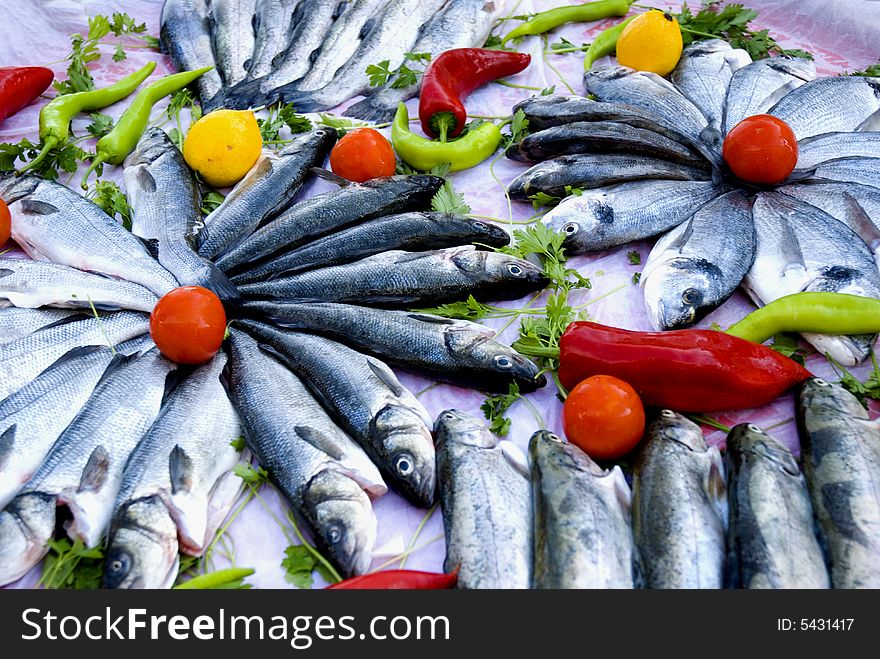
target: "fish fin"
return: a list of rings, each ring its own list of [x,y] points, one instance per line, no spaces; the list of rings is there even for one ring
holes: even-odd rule
[[[124,355],[117,353],[111,359],[95,386],[95,390],[118,370],[124,366],[129,364],[136,360],[140,355],[140,353],[136,353],[129,355]],[[99,346],[103,348],[107,346]]]
[[[374,98],[379,94],[374,94],[376,95],[367,97],[348,107],[342,114],[346,117],[350,117],[374,123],[382,123],[390,121],[393,118],[396,111],[396,106],[390,107],[380,104],[378,98]],[[419,93],[415,87],[412,90],[413,95]]]
[[[58,327],[73,322],[91,319],[93,316],[89,314],[77,312],[69,316],[59,319],[40,328],[37,331]]]
[[[39,200],[29,199],[22,199],[19,203],[19,211],[28,215],[49,215],[58,213],[59,209],[53,205]]]
[[[341,0],[336,6],[331,17],[332,20],[335,21],[344,13],[346,9],[348,4],[348,0]]]
[[[877,110],[867,117],[856,129],[856,131],[863,132],[867,132],[880,131],[880,110]]]
[[[153,259],[158,260],[159,256],[159,241],[154,238],[147,239],[138,237],[138,238]]]
[[[795,233],[791,227],[786,216],[774,207],[774,213],[778,222],[780,223],[780,234],[784,234],[784,239],[780,243],[785,260],[782,275],[793,265],[806,268],[805,260],[803,254],[800,244]],[[766,197],[770,202],[772,207],[772,197]]]
[[[526,479],[530,479],[531,477],[528,460],[523,452],[516,444],[511,441],[502,441],[497,444],[502,454],[509,465]]]
[[[110,457],[103,445],[99,445],[93,450],[83,471],[77,492],[95,492],[101,489],[107,479],[110,463]]]
[[[0,468],[4,467],[13,453],[15,445],[15,439],[17,424],[13,424],[0,434]]]
[[[311,172],[317,177],[334,184],[344,187],[354,185],[352,182],[337,175],[325,169],[317,167],[312,167]]]
[[[628,484],[622,471],[617,464],[612,469],[610,475],[614,488],[615,495],[622,508],[627,511],[630,511],[632,506],[632,492]]]
[[[193,465],[192,460],[178,443],[172,450],[169,455],[169,474],[172,494],[175,495],[181,492],[189,492],[192,487],[192,471]]]
[[[710,462],[704,487],[709,500],[715,509],[725,528],[727,527],[728,510],[727,499],[727,486],[724,472],[723,459],[719,450],[716,446],[710,446],[707,450],[707,456]]]
[[[718,128],[709,124],[700,132],[699,139],[706,144],[712,146],[716,146],[721,144],[723,140],[722,134]]]
[[[207,494],[197,489],[192,491],[181,491],[166,497],[164,501],[178,528],[179,540],[183,552],[192,555],[200,555],[204,548],[207,537],[209,503]]]
[[[693,228],[694,218],[693,214],[685,224],[683,229],[668,246],[668,248],[681,252],[688,242],[693,234]]]
[[[767,113],[771,114],[772,110],[779,101],[800,86],[803,82],[789,81],[780,87],[764,99],[761,104],[761,107],[768,108]]]
[[[335,460],[340,461],[343,459],[344,455],[335,442],[319,430],[306,425],[298,425],[293,428],[298,436],[318,450],[330,456]]]
[[[206,259],[204,259],[206,266],[206,271],[199,283],[210,290],[217,294],[221,301],[228,303],[233,303],[241,300],[241,296],[236,285],[232,283],[228,277],[215,265]]]
[[[369,34],[376,26],[379,20],[378,16],[373,16],[366,21],[363,25],[358,35],[358,40],[364,40]]]
[[[156,192],[157,188],[155,179],[146,166],[139,166],[136,171],[136,181],[142,188],[151,193]]]
[[[11,275],[15,273],[15,271],[10,269],[4,268],[0,268],[0,278]]]
[[[370,369],[378,379],[398,397],[404,395],[406,391],[399,382],[394,377],[394,376],[386,372],[375,363],[372,358],[367,358],[367,362]]]
[[[165,379],[165,383],[161,405],[164,405],[177,388],[194,369],[193,367],[189,367],[174,365],[177,367],[168,372]]]
[[[842,193],[846,203],[846,214],[849,219],[848,223],[865,243],[873,249],[880,245],[880,230],[871,219],[856,198],[848,192]]]
[[[289,366],[290,360],[273,346],[265,343],[258,343],[258,349],[265,354],[271,357],[283,365]]]
[[[454,325],[458,324],[454,320],[447,318],[428,314],[416,313],[408,313],[407,317],[417,321],[440,325]]]
[[[73,348],[65,353],[54,362],[47,367],[43,372],[47,372],[51,369],[54,369],[68,362],[81,357],[103,351],[109,351],[108,346],[98,345],[91,345],[87,346],[81,346]]]

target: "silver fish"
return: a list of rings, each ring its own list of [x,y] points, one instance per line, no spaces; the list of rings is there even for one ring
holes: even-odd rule
[[[197,285],[213,290],[222,300],[235,300],[238,292],[221,271],[210,262],[196,253],[194,247],[196,236],[203,225],[201,214],[199,189],[180,151],[161,128],[150,128],[141,138],[136,149],[125,161],[124,177],[126,190],[132,211],[132,232],[144,239],[156,240],[159,263],[173,274],[180,285]]]
[[[860,184],[880,189],[880,157],[841,157],[822,162],[806,171],[795,170],[792,175],[792,179],[802,176],[808,177],[812,180],[833,181]]]
[[[688,220],[660,238],[652,249],[644,266],[640,284],[644,294],[646,312],[655,330],[681,329],[689,326],[719,306],[732,295],[751,267],[755,257],[756,235],[751,213],[751,200],[744,192],[734,191],[713,200],[701,208]]]
[[[507,392],[511,383],[516,383],[524,393],[546,385],[546,380],[535,364],[512,349],[494,339],[495,332],[488,327],[465,321],[448,319],[426,314],[375,309],[367,307],[332,303],[288,304],[269,302],[256,302],[244,304],[244,312],[256,312],[282,326],[323,335],[384,360],[390,364],[425,374],[437,379],[488,391]]]
[[[160,20],[160,33],[162,50],[169,54],[177,70],[182,71],[198,69],[216,64],[213,53],[208,15],[208,4],[206,0],[166,0],[162,8]],[[215,108],[211,102],[216,100],[223,84],[218,71],[214,69],[204,73],[193,83],[199,95],[204,112],[208,112]]]
[[[869,117],[880,110],[880,79],[855,76],[836,76],[817,79],[805,84],[783,97],[769,110],[770,114],[788,123],[798,140],[825,133],[857,130]]]
[[[409,307],[442,303],[466,298],[471,294],[479,299],[494,300],[516,299],[545,287],[547,280],[541,269],[525,260],[497,252],[479,251],[470,246],[423,252],[388,251],[347,264],[309,271],[261,283],[244,284],[240,288],[243,296],[252,299],[272,299],[290,301],[322,301],[397,307]]]
[[[726,134],[741,121],[750,116],[766,113],[785,95],[807,82],[814,79],[816,75],[815,64],[809,59],[783,56],[761,59],[745,66],[734,72],[729,83],[724,105],[723,132]]]
[[[880,132],[844,132],[824,133],[798,141],[798,157],[796,170],[806,170],[819,165],[823,162],[839,158],[876,158],[880,152]]]
[[[434,448],[430,432],[431,419],[424,407],[410,392],[403,387],[388,366],[379,360],[322,337],[297,332],[283,331],[262,323],[251,321],[239,321],[238,326],[262,343],[267,343],[283,355],[285,365],[301,378],[338,424],[364,449],[387,481],[412,502],[422,507],[428,507],[434,503],[436,478]]]
[[[90,309],[91,305],[100,310],[115,310],[126,309],[150,313],[158,300],[155,294],[141,285],[100,275],[45,261],[5,258],[0,257],[0,300],[5,299],[17,307],[36,308],[43,306],[52,306],[76,309]]]
[[[297,6],[301,0],[256,0],[254,12],[254,23],[255,41],[254,50],[249,62],[245,79],[249,80],[262,77],[271,73],[273,59],[288,46],[293,27],[292,22],[293,15]]]
[[[880,588],[880,563],[876,560],[880,552],[880,428],[854,396],[839,386],[814,378],[803,383],[798,400],[798,419],[802,444],[804,470],[812,498],[813,508],[830,563],[831,584],[835,588]]]
[[[726,487],[721,456],[717,448],[706,446],[701,429],[687,418],[669,410],[663,410],[648,429],[647,442],[637,456],[633,480],[633,530],[645,586],[653,589],[676,588],[716,589],[723,587],[726,555],[725,532],[727,512]]]
[[[634,588],[635,558],[631,527],[631,491],[619,466],[607,471],[598,466],[587,454],[548,431],[538,431],[530,439],[530,455],[535,542],[534,588],[561,588],[622,589]]]
[[[811,503],[805,480],[796,460],[784,445],[753,424],[740,424],[733,428],[727,439],[725,458],[727,472],[730,519],[728,537],[732,586],[736,588],[829,588],[829,576],[816,535]]]
[[[79,311],[49,308],[41,309],[34,309],[0,306],[0,346],[26,336],[49,325],[61,322],[71,318],[81,319],[85,316]]]
[[[708,181],[680,181],[649,180],[624,183],[609,187],[589,190],[578,196],[570,196],[548,213],[542,220],[555,230],[566,234],[565,245],[569,254],[577,254],[599,251],[662,233],[680,224],[705,204],[725,192],[725,188]],[[647,206],[645,200],[652,200]]]
[[[0,179],[0,194],[9,206],[12,219],[12,237],[31,258],[56,263],[120,278],[140,284],[160,296],[177,286],[175,278],[153,258],[141,241],[89,200],[60,183],[29,175],[18,177]]]
[[[198,235],[198,253],[204,257],[212,259],[246,239],[252,232],[292,202],[313,167],[322,166],[336,140],[336,132],[333,128],[323,127],[296,137],[292,142],[277,153],[266,149],[251,169],[226,197],[222,203],[205,219],[205,227]]]
[[[260,344],[243,332],[233,331],[230,341],[230,359],[223,380],[230,398],[240,412],[247,442],[277,484],[300,518],[306,521],[314,539],[345,575],[362,574],[368,570],[376,537],[376,521],[368,496],[381,497],[388,490],[378,470],[361,448],[338,426],[334,423],[299,378],[284,365],[270,347]],[[330,519],[313,513],[325,505],[338,505],[340,516]],[[330,494],[337,504],[324,503],[319,495]]]
[[[455,410],[446,410],[439,415],[434,426],[437,449],[437,466],[441,505],[446,539],[446,556],[444,568],[447,572],[458,569],[458,588],[471,589],[489,588],[526,589],[531,587],[533,555],[533,530],[528,469],[516,462],[504,448],[511,446],[511,442],[500,442],[481,421]]]
[[[254,22],[256,0],[209,0],[209,16],[213,49],[218,71],[226,87],[232,87],[246,77],[249,62],[254,50],[255,43]]]

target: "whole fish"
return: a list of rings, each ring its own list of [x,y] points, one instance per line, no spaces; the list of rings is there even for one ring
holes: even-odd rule
[[[209,16],[212,44],[218,71],[225,86],[231,87],[245,79],[255,44],[254,23],[256,0],[209,0]]]
[[[814,378],[803,384],[798,400],[798,420],[802,445],[804,470],[821,536],[829,557],[831,582],[834,588],[880,588],[880,565],[877,560],[880,549],[880,429],[875,421],[870,421],[868,413],[854,396],[840,386]]]
[[[198,236],[198,253],[211,260],[244,240],[260,226],[290,204],[311,172],[313,167],[322,166],[336,140],[336,130],[325,126],[296,137],[292,142],[279,152],[265,150],[251,169],[226,197],[222,203],[205,219],[205,226]]]
[[[386,215],[413,210],[428,210],[433,197],[443,184],[443,179],[435,176],[417,175],[374,179],[363,184],[352,184],[312,197],[296,204],[257,231],[237,248],[232,250],[217,261],[219,267],[228,272],[235,268],[244,266],[280,250],[290,250],[312,239],[347,226]]]
[[[571,188],[592,189],[627,182],[649,179],[688,181],[706,180],[710,175],[702,168],[639,155],[589,153],[583,154],[559,156],[534,165],[516,177],[508,186],[508,192],[511,198],[525,200],[538,193],[563,198],[568,195]]]
[[[512,349],[494,339],[495,332],[487,327],[466,321],[452,320],[427,314],[375,309],[367,307],[332,303],[288,304],[269,302],[254,302],[244,305],[244,311],[257,313],[281,326],[323,335],[400,367],[422,373],[434,378],[488,391],[507,392],[511,383],[516,383],[522,392],[531,392],[547,383],[535,364]]]
[[[529,478],[526,468],[514,460],[504,446],[511,446],[511,442],[500,442],[481,421],[455,410],[446,410],[439,415],[434,426],[437,450],[437,470],[446,542],[445,572],[458,569],[458,589],[526,589],[531,587],[533,555],[533,529]]]
[[[811,60],[785,56],[778,56],[758,60],[741,68],[733,73],[729,83],[724,105],[723,132],[726,134],[741,121],[747,117],[768,112],[782,97],[805,83],[814,79],[816,75],[815,65]]]
[[[535,163],[563,155],[620,153],[655,159],[663,159],[676,163],[696,165],[706,164],[706,160],[689,148],[676,141],[650,130],[608,121],[593,121],[589,122],[573,122],[531,133],[519,142],[512,145],[506,150],[506,156],[511,159],[529,163]]]
[[[413,53],[429,53],[433,59],[447,50],[483,46],[497,20],[504,10],[506,0],[450,0],[423,26],[412,49]],[[365,99],[345,109],[344,115],[374,122],[383,122],[392,120],[399,104],[419,94],[420,82],[401,88],[394,88],[394,80],[390,80],[377,90],[372,90]]]
[[[125,161],[124,177],[126,191],[132,212],[132,232],[144,239],[156,241],[158,260],[177,280],[181,286],[197,285],[213,290],[222,300],[234,300],[238,292],[221,271],[209,261],[196,253],[194,247],[197,234],[203,227],[199,189],[180,151],[161,128],[150,128],[141,138],[136,149]]]
[[[633,588],[635,559],[631,527],[631,493],[619,465],[607,471],[600,467],[582,450],[547,431],[537,431],[529,441],[535,542],[534,588],[562,588],[621,589]]]
[[[725,458],[728,482],[728,496],[730,517],[728,539],[732,585],[736,588],[829,588],[829,576],[816,535],[811,503],[805,480],[797,463],[788,448],[753,424],[740,424],[733,428],[727,439]]]
[[[33,259],[52,262],[123,279],[140,284],[160,296],[177,286],[175,278],[155,260],[141,241],[92,202],[62,184],[35,176],[27,176],[0,179],[0,194],[9,207],[12,219],[12,238]]]
[[[609,187],[585,191],[579,196],[570,196],[544,216],[543,221],[555,230],[566,234],[565,245],[568,255],[599,251],[662,233],[682,223],[702,206],[726,191],[723,187],[708,181],[680,181],[649,180],[624,183]],[[645,200],[652,200],[647,206]]]
[[[509,234],[499,226],[460,215],[429,212],[411,212],[385,216],[346,228],[305,244],[233,277],[236,283],[251,283],[316,268],[342,264],[389,250],[421,251],[474,243],[481,246],[498,247],[509,244]]]
[[[835,76],[821,78],[808,82],[783,97],[769,110],[770,114],[788,123],[798,140],[825,133],[857,130],[870,117],[880,110],[880,79],[856,76]]]
[[[470,246],[422,252],[388,251],[347,264],[309,271],[265,282],[241,285],[240,290],[244,296],[253,299],[272,299],[288,301],[322,301],[398,307],[438,304],[463,299],[472,294],[479,299],[494,300],[516,299],[545,287],[547,280],[541,269],[525,260],[497,252],[479,251]]]
[[[793,172],[792,177],[805,176],[815,180],[845,182],[866,185],[880,190],[880,157],[841,157],[822,162],[808,170]]]
[[[109,522],[126,459],[157,416],[166,385],[166,378],[175,367],[155,350],[143,356],[136,355],[120,357],[109,367],[86,404],[62,433],[36,472],[0,514],[0,586],[21,577],[46,554],[55,527],[57,506],[66,506],[74,519],[65,527],[70,538],[82,539],[87,547],[94,547],[100,542]]]
[[[161,49],[169,55],[178,71],[185,71],[216,65],[212,48],[207,0],[166,0],[162,8],[160,20]],[[219,99],[218,94],[224,86],[217,69],[213,69],[201,75],[193,84],[199,96],[202,108],[205,113],[215,109],[214,103]]]
[[[245,79],[249,80],[262,77],[271,73],[273,60],[280,53],[287,48],[293,28],[292,19],[296,8],[301,0],[256,0],[254,11],[254,29],[255,41],[254,50],[249,62]]]
[[[429,507],[435,500],[435,453],[430,431],[430,417],[425,409],[411,393],[403,387],[390,369],[383,362],[325,338],[297,332],[285,331],[254,321],[239,321],[238,326],[262,343],[268,343],[283,356],[285,365],[302,379],[336,422],[364,449],[387,481],[409,500],[421,507]]]
[[[26,336],[38,330],[53,324],[67,321],[71,319],[81,319],[86,317],[79,311],[49,308],[34,309],[14,307],[6,307],[0,306],[0,346]]]
[[[149,315],[128,311],[104,314],[99,318],[89,317],[47,326],[37,331],[0,346],[0,372],[4,373],[0,381],[0,398],[4,398],[35,378],[44,370],[70,350],[84,345],[117,345],[149,332]]]
[[[798,141],[798,157],[796,170],[807,170],[827,161],[839,158],[876,158],[880,152],[880,132],[865,131],[867,132],[842,132],[824,133]]]
[[[0,257],[0,300],[5,300],[18,307],[35,308],[46,306],[89,310],[92,305],[98,310],[115,310],[126,309],[150,313],[158,300],[155,294],[141,285],[75,269],[71,267],[50,262]]]
[[[377,469],[359,446],[334,423],[299,378],[284,365],[268,346],[261,345],[243,332],[233,331],[229,344],[230,358],[223,380],[230,398],[241,415],[246,441],[273,478],[300,518],[305,520],[323,553],[331,557],[340,571],[347,576],[366,572],[369,568],[376,536],[376,520],[368,496],[381,497],[387,489]],[[323,506],[337,511],[333,518],[317,513]]]
[[[852,229],[817,208],[786,195],[765,191],[757,196],[753,209],[757,240],[757,248],[755,261],[742,285],[755,301],[766,304],[782,296],[803,291],[826,291],[880,298],[880,276],[871,251]],[[804,338],[822,353],[828,353],[841,365],[852,366],[865,360],[876,337],[866,335],[842,336],[804,334]]]
[[[717,447],[707,447],[700,427],[683,416],[669,410],[663,410],[648,429],[647,442],[637,456],[633,480],[633,530],[645,586],[652,589],[679,588],[717,589],[723,587],[726,555],[725,544],[725,530],[727,513],[726,488],[721,457]]]
[[[85,346],[70,350],[29,383],[0,402],[0,510],[4,507],[20,488],[33,474],[58,437],[85,403],[110,363],[113,356],[109,348],[102,346]]]
[[[646,312],[653,328],[657,330],[681,329],[691,325],[719,306],[732,295],[752,266],[756,250],[756,235],[751,213],[751,200],[744,192],[734,191],[709,202],[692,215],[690,219],[661,237],[652,249],[644,266],[640,284],[644,294]]]
[[[725,98],[733,73],[752,62],[751,58],[745,50],[732,48],[727,42],[719,39],[711,39],[691,43],[684,50],[678,64],[670,76],[672,82],[702,113],[709,122],[703,137],[703,141],[720,145],[723,136],[721,131],[723,118]]]

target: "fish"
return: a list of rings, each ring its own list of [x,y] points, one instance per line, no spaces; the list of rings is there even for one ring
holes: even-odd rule
[[[546,214],[542,221],[556,231],[562,231],[566,236],[564,242],[567,254],[572,255],[599,251],[660,234],[682,223],[702,206],[725,192],[725,188],[710,181],[681,181],[648,180],[629,182],[583,192],[580,196],[568,197]],[[645,205],[645,200],[652,200],[650,205]]]
[[[717,447],[706,447],[701,428],[685,417],[670,410],[662,410],[648,428],[646,442],[637,455],[633,479],[633,534],[639,557],[640,570],[646,587],[652,589],[683,588],[715,589],[723,587],[725,578],[727,505],[726,488],[722,459]]]
[[[671,74],[671,81],[702,113],[709,122],[702,139],[711,144],[720,145],[723,138],[722,129],[725,98],[733,73],[753,62],[746,50],[734,48],[725,41],[717,39],[692,42],[684,50],[678,64]]]
[[[428,53],[433,60],[443,52],[459,48],[482,47],[505,6],[505,0],[450,0],[423,26],[412,49],[414,53]],[[394,88],[395,80],[389,80],[380,89],[370,90],[366,98],[352,105],[343,112],[344,116],[354,117],[373,122],[384,122],[392,120],[400,103],[418,95],[422,81],[402,88]]]
[[[497,252],[478,251],[472,246],[422,252],[388,251],[347,264],[317,269],[264,282],[240,285],[240,290],[245,298],[291,301],[322,301],[383,306],[391,308],[445,303],[466,298],[470,295],[487,300],[517,299],[527,294],[544,288],[548,281],[540,268],[522,259]]]
[[[467,321],[453,320],[423,313],[384,310],[352,305],[330,303],[288,304],[269,302],[250,302],[241,307],[243,312],[270,319],[280,326],[322,335],[383,360],[390,364],[441,380],[487,391],[506,393],[512,384],[516,384],[521,392],[529,392],[546,385],[546,379],[535,364],[509,347],[495,340],[495,332],[488,327]]]
[[[301,0],[256,0],[254,11],[254,27],[255,43],[253,53],[248,63],[245,80],[260,78],[271,73],[273,59],[288,46],[289,40],[294,27],[292,21],[294,13]]]
[[[756,234],[751,213],[751,199],[743,191],[733,191],[709,202],[692,215],[689,219],[660,238],[651,250],[643,269],[640,285],[643,291],[648,319],[655,330],[683,329],[690,326],[718,307],[732,295],[748,272],[754,262],[756,250]]]
[[[796,460],[786,446],[753,424],[745,423],[734,427],[727,437],[725,456],[730,520],[728,532],[731,584],[734,588],[811,589],[830,587],[829,575],[816,534],[812,507],[805,480]]]
[[[369,499],[384,496],[387,488],[378,470],[367,455],[328,415],[303,382],[283,364],[283,359],[269,346],[258,342],[243,332],[233,330],[229,343],[230,357],[223,375],[223,384],[241,416],[247,444],[267,470],[299,517],[306,521],[311,535],[316,539],[323,554],[331,557],[338,570],[347,576],[365,573],[369,568],[375,543],[377,523]],[[338,508],[338,515],[330,518],[315,512],[324,508]]]
[[[790,177],[795,180],[802,177],[822,181],[833,181],[860,184],[880,189],[880,157],[841,157],[825,161],[807,170],[795,170]]]
[[[352,184],[311,197],[294,205],[258,230],[237,248],[230,251],[217,261],[218,267],[227,272],[249,265],[280,250],[291,250],[313,239],[353,224],[400,212],[429,209],[433,197],[443,184],[443,179],[435,176],[415,175],[373,179],[363,184]]]
[[[880,550],[880,428],[854,396],[840,386],[813,377],[803,383],[797,401],[797,415],[802,445],[803,467],[821,537],[829,559],[831,586],[837,588],[880,588],[880,565],[877,560]]]
[[[103,315],[98,318],[88,317],[50,325],[30,334],[0,346],[0,371],[4,374],[0,382],[0,398],[4,398],[37,377],[44,370],[70,350],[84,345],[116,345],[149,333],[149,316],[139,312],[122,311]]]
[[[220,374],[228,361],[221,351],[210,361],[194,370],[164,401],[158,417],[139,441],[125,463],[110,522],[104,577],[105,586],[116,588],[124,584],[146,588],[162,586],[178,559],[177,552],[164,554],[171,559],[159,567],[150,564],[156,548],[149,542],[128,543],[132,533],[123,533],[121,545],[117,540],[117,527],[132,517],[127,510],[130,505],[155,497],[165,506],[177,529],[176,547],[185,554],[200,556],[210,541],[208,513],[211,495],[224,479],[239,479],[232,471],[240,459],[239,451],[231,445],[241,434],[239,419],[220,382]],[[134,529],[142,534],[145,529],[141,526]]]
[[[113,354],[107,346],[84,346],[71,349],[42,372],[33,380],[0,402],[0,510],[4,507],[30,478],[59,436],[86,402],[111,361]]]
[[[646,158],[667,160],[676,163],[707,166],[705,159],[691,149],[676,141],[650,130],[608,121],[592,121],[588,122],[573,122],[531,133],[520,141],[507,148],[506,153],[507,158],[523,162],[535,163],[559,156],[575,154],[594,154],[619,153]]]
[[[46,554],[56,523],[56,509],[61,506],[67,507],[73,518],[65,528],[71,539],[81,539],[88,548],[97,546],[107,528],[126,459],[157,416],[166,386],[166,378],[176,367],[154,350],[146,355],[118,356],[105,372],[89,400],[59,437],[35,473],[0,514],[0,585],[4,585],[21,577]]]
[[[210,289],[226,302],[238,298],[237,290],[220,270],[209,261],[197,254],[194,248],[197,234],[203,227],[201,212],[201,197],[198,186],[180,151],[163,130],[157,127],[148,129],[131,155],[125,160],[123,174],[132,217],[132,232],[145,240],[155,241],[159,263],[169,271],[182,286],[195,285]]]
[[[634,589],[635,554],[631,529],[631,492],[619,465],[605,471],[576,446],[543,429],[532,436],[529,445],[534,523],[534,587],[552,589]]]
[[[880,132],[866,131],[868,132],[836,132],[819,134],[799,141],[796,170],[807,170],[827,161],[839,158],[876,158],[880,150]]]
[[[780,297],[804,291],[821,291],[845,293],[870,297],[880,297],[880,276],[871,251],[853,230],[821,210],[788,196],[772,192],[763,192],[757,195],[753,208],[753,215],[757,237],[756,260],[743,282],[743,287],[756,303],[766,304]],[[804,333],[803,337],[821,353],[827,353],[842,366],[853,366],[867,357],[876,337],[867,335],[835,336]]]
[[[342,264],[390,250],[420,251],[469,244],[491,247],[499,247],[509,244],[510,236],[505,230],[494,224],[460,215],[430,212],[410,212],[384,216],[349,227],[314,240],[233,277],[235,283],[250,283],[316,268]]]
[[[246,77],[249,63],[254,50],[255,42],[254,25],[256,0],[208,0],[212,45],[218,71],[225,87],[232,87]]]
[[[207,0],[166,0],[162,8],[160,20],[160,35],[161,49],[171,57],[177,71],[193,70],[216,65],[212,47]],[[192,83],[199,96],[202,109],[206,113],[212,111],[224,84],[216,68],[204,73]]]
[[[32,308],[47,306],[76,309],[90,309],[93,305],[96,309],[111,311],[125,309],[150,313],[159,299],[155,294],[141,285],[88,272],[46,261],[0,257],[0,300],[5,300],[17,307]]]
[[[856,76],[834,76],[820,78],[806,83],[782,97],[769,111],[770,114],[786,122],[799,140],[830,132],[856,131],[862,124],[880,110],[880,79]]]
[[[334,128],[322,127],[295,137],[293,141],[277,153],[266,148],[246,176],[230,191],[223,201],[205,220],[205,226],[197,236],[198,252],[201,256],[216,261],[220,254],[237,246],[259,227],[289,205],[301,189],[313,167],[322,166],[338,137]]]
[[[0,179],[0,194],[9,207],[12,220],[12,238],[32,259],[52,262],[127,280],[142,285],[160,297],[177,286],[177,280],[151,256],[143,242],[88,199],[59,183],[35,176],[25,176]]]
[[[730,80],[725,98],[722,126],[725,136],[735,126],[747,117],[766,113],[786,94],[816,77],[816,70],[814,62],[808,59],[785,56],[777,56],[758,60],[735,71]]]
[[[513,444],[507,441],[502,442],[490,432],[483,422],[453,408],[439,414],[434,426],[437,450],[437,472],[446,543],[445,572],[458,571],[458,589],[529,589],[532,582],[534,545],[529,475],[527,468],[518,463],[505,448]]]
[[[80,311],[63,309],[49,308],[34,309],[14,307],[4,307],[0,304],[0,346],[26,336],[38,330],[53,324],[63,322],[69,319],[82,319],[86,317]]]
[[[660,179],[665,180],[691,181],[708,180],[709,174],[699,167],[671,162],[663,159],[638,155],[586,153],[582,154],[559,156],[534,165],[517,176],[508,186],[508,193],[512,199],[525,200],[539,193],[564,199],[573,187],[580,190],[600,188],[631,181]]]
[[[236,325],[262,343],[268,344],[282,356],[285,365],[303,381],[339,426],[355,440],[373,461],[386,481],[411,502],[420,507],[429,508],[434,502],[436,494],[435,453],[430,430],[431,418],[421,403],[402,385],[388,366],[381,361],[323,337],[278,329],[265,323],[241,319]]]

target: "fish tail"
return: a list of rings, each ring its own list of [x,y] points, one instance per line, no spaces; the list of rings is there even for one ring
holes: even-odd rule
[[[374,123],[383,123],[391,121],[396,113],[397,105],[396,98],[393,107],[389,107],[381,103],[380,99],[370,96],[352,105],[343,112],[343,116],[355,118]]]

